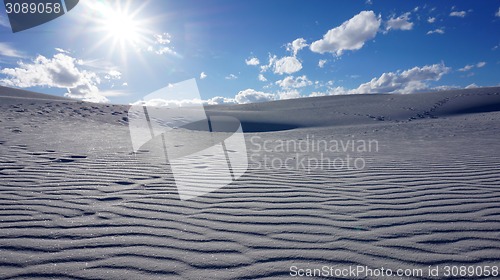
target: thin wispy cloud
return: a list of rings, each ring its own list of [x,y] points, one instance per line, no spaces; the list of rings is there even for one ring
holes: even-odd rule
[[[0,55],[2,56],[14,58],[26,58],[27,56],[22,52],[13,47],[11,44],[3,42],[0,42]]]
[[[469,64],[457,70],[461,72],[466,72],[471,70],[475,68],[480,68],[484,67],[487,63],[483,61],[482,61],[475,64]]]
[[[7,18],[3,15],[0,14],[0,25],[1,27],[10,28],[10,24],[8,18]]]
[[[444,28],[437,28],[439,29],[432,30],[427,32],[427,35],[438,34],[443,34],[445,33]]]

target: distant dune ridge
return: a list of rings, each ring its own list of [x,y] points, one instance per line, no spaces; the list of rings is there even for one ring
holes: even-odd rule
[[[363,266],[390,269],[422,268],[424,275],[412,278],[437,279],[427,275],[428,266],[463,265],[500,265],[500,87],[494,87],[403,95],[383,94],[317,97],[241,105],[206,106],[208,116],[226,115],[238,118],[243,126],[250,164],[246,173],[234,183],[215,191],[188,201],[180,201],[171,170],[164,160],[151,160],[162,156],[152,144],[133,154],[128,127],[128,105],[96,104],[9,88],[0,87],[0,279],[180,279],[253,279],[290,276],[291,267],[308,268]],[[377,140],[377,150],[366,153],[336,151],[326,156],[362,158],[365,165],[361,169],[335,168],[320,161],[313,169],[263,165],[265,158],[280,160],[301,157],[320,157],[319,152],[264,152],[255,142],[265,143],[272,148],[284,141],[303,141],[313,137],[317,141]],[[192,144],[199,132],[180,129],[175,136]]]

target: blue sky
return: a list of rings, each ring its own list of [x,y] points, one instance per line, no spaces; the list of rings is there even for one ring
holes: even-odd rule
[[[202,99],[209,103],[241,103],[323,95],[371,93],[406,93],[478,86],[498,86],[500,69],[500,1],[321,1],[317,0],[255,1],[171,1],[165,0],[137,1],[112,1],[84,0],[68,13],[50,22],[19,33],[11,33],[4,8],[0,13],[0,84],[86,100],[119,103],[130,103],[159,88],[196,77]]]

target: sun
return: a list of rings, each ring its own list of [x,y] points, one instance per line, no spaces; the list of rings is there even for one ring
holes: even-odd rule
[[[123,43],[134,44],[139,42],[141,36],[139,27],[139,22],[137,21],[130,15],[125,14],[117,12],[113,12],[115,13],[109,15],[107,19],[103,23],[103,29],[108,33],[108,37],[115,41],[116,43],[125,44]]]
[[[85,2],[90,12],[88,19],[94,26],[93,30],[99,35],[100,39],[94,43],[90,51],[101,49],[108,50],[108,56],[121,56],[122,60],[126,60],[128,54],[138,50],[142,49],[150,43],[152,37],[149,25],[151,20],[144,16],[142,12],[147,1],[110,1],[88,0]],[[136,3],[142,3],[139,7]]]

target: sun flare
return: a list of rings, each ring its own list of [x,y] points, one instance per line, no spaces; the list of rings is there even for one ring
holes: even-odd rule
[[[133,19],[130,15],[123,14],[118,12],[114,12],[116,13],[109,15],[108,19],[105,20],[103,28],[108,32],[108,36],[114,40],[120,43],[126,43],[124,42],[133,43],[137,43],[140,37],[140,33],[139,26],[138,22]]]
[[[99,34],[100,40],[96,41],[92,49],[93,50],[104,48],[108,50],[108,55],[111,56],[119,55],[124,61],[130,52],[145,48],[150,42],[152,37],[150,29],[150,20],[142,14],[145,4],[136,5],[139,2],[129,1],[107,1],[87,0],[86,4],[90,11],[89,20],[95,24],[94,31]]]

